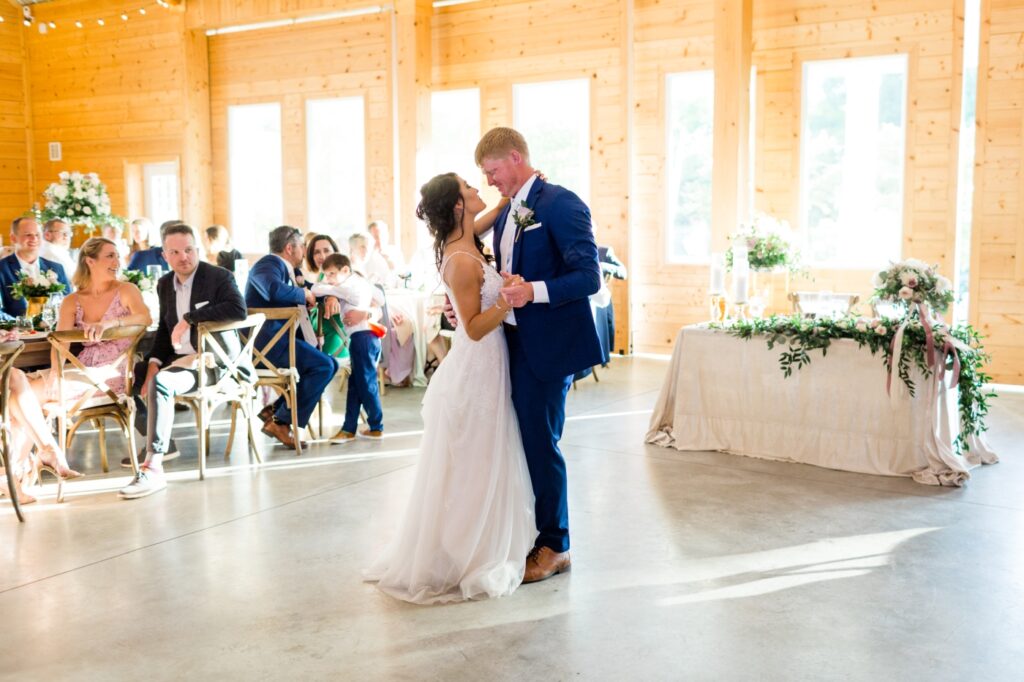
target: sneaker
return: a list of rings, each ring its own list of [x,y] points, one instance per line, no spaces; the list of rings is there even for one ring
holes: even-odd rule
[[[383,438],[383,432],[384,431],[380,430],[365,429],[359,432],[359,437],[376,440]]]
[[[356,440],[356,434],[342,429],[336,435],[329,439],[330,444],[342,444]]]
[[[170,451],[163,456],[162,460],[164,462],[178,458],[181,454],[175,445]],[[137,461],[140,467],[144,463],[147,455],[145,448],[143,448],[138,455]],[[130,457],[124,457],[120,462],[121,467],[131,469],[132,467]]]
[[[141,468],[135,476],[131,483],[119,491],[119,497],[123,499],[136,499],[150,495],[166,488],[167,485],[165,476],[161,473],[154,472],[146,468]]]

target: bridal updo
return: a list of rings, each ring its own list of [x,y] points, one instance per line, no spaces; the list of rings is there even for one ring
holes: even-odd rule
[[[439,270],[443,259],[445,245],[450,238],[459,239],[462,235],[462,223],[465,207],[458,205],[462,199],[460,178],[456,173],[450,172],[435,176],[421,187],[421,200],[416,210],[417,217],[425,222],[429,232],[434,241],[433,246],[437,266]],[[483,245],[479,238],[474,236],[476,247],[487,260],[492,260],[484,254]]]

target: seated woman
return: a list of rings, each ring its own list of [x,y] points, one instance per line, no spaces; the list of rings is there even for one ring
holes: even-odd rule
[[[213,225],[206,228],[204,235],[204,240],[206,251],[206,257],[208,262],[233,272],[235,271],[235,261],[244,258],[243,254],[232,246],[230,233],[224,225]]]
[[[324,281],[324,262],[330,256],[339,253],[336,242],[329,235],[317,234],[308,240],[306,251],[306,267],[304,271],[305,282],[311,287]],[[334,325],[325,321],[322,326],[318,324],[318,320],[313,314],[311,318],[323,340],[321,349],[326,353],[340,359],[348,358],[348,336],[343,332],[339,334]]]
[[[164,273],[170,269],[162,253],[162,247],[159,243],[159,236],[152,222],[147,217],[133,219],[130,224],[130,232],[132,240],[131,251],[128,263],[127,269],[147,272],[147,268],[152,265],[158,265]],[[152,242],[156,242],[156,246],[151,246]]]

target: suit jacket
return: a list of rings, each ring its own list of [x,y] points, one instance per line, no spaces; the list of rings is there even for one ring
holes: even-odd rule
[[[27,308],[27,302],[22,299],[14,299],[10,289],[11,285],[17,281],[21,268],[16,255],[12,254],[0,260],[0,300],[2,300],[2,312],[0,312],[0,319],[8,320],[18,316],[24,315]],[[58,281],[64,285],[64,294],[70,293],[70,286],[63,267],[58,263],[39,256],[40,272],[53,271],[57,273]]]
[[[127,269],[145,272],[147,267],[151,265],[158,265],[166,272],[171,269],[164,258],[161,246],[156,246],[148,249],[138,251],[131,254]]]
[[[602,363],[602,354],[588,297],[601,289],[601,274],[589,209],[573,192],[537,178],[524,203],[533,211],[535,224],[519,232],[513,244],[512,271],[528,281],[545,281],[549,296],[549,303],[529,303],[514,312],[526,358],[532,371],[540,380],[552,380],[569,376],[582,369]],[[497,263],[501,263],[500,244],[511,204],[499,214],[494,231],[494,249]]]
[[[249,308],[288,308],[306,304],[305,287],[296,285],[291,276],[295,271],[288,266],[282,258],[274,254],[270,254],[261,258],[250,270],[246,287],[245,302]],[[267,320],[257,338],[257,345],[265,344],[285,323],[281,320]],[[273,350],[287,352],[287,335],[283,335],[278,341]]]
[[[232,274],[222,268],[200,261],[192,284],[189,312],[185,314],[185,320],[191,325],[190,338],[192,346],[198,352],[198,324],[204,322],[231,322],[244,320],[247,316],[247,311]],[[173,347],[171,341],[171,332],[179,321],[174,284],[175,273],[171,272],[161,277],[156,287],[160,306],[158,327],[152,348],[145,360],[155,359],[166,365],[180,357]],[[234,359],[242,349],[237,331],[217,333],[218,342],[230,358]],[[253,364],[249,363],[241,367],[243,376],[251,380],[255,375]],[[218,360],[218,371],[214,371],[214,381],[223,376],[223,364]]]

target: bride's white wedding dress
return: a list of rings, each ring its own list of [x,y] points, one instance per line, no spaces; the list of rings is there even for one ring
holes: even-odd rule
[[[422,605],[503,596],[512,593],[522,582],[526,557],[536,538],[533,493],[511,395],[507,345],[501,325],[476,343],[466,335],[464,324],[458,324],[452,348],[431,379],[422,403],[424,430],[414,484],[398,534],[386,552],[364,573],[367,580],[378,582],[379,589],[397,598]],[[481,311],[496,303],[503,279],[492,267],[467,252],[448,255],[441,264],[442,279],[451,258],[474,258],[485,271],[481,293]]]

